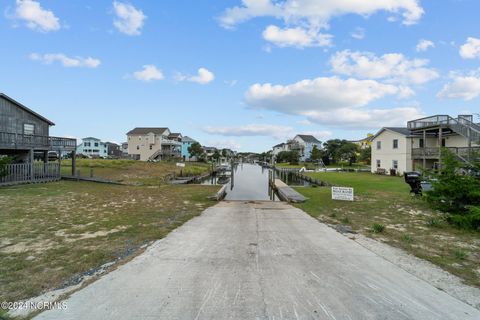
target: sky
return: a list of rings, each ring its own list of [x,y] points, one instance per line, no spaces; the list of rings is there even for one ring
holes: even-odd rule
[[[335,138],[359,139],[386,126],[406,126],[406,121],[433,114],[470,114],[480,112],[480,2],[476,0],[385,0],[368,1],[346,0],[246,0],[201,1],[171,0],[154,1],[140,0],[123,1],[99,0],[0,0],[0,37],[2,45],[0,52],[0,91],[55,122],[50,135],[81,138],[91,136],[107,141],[124,142],[127,132],[135,127],[166,127],[198,140],[202,145],[231,148],[236,150],[261,152],[298,134],[312,134],[322,141]]]

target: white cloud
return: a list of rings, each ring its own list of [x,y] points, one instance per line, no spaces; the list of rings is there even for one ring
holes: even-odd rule
[[[434,48],[435,46],[435,45],[431,40],[421,39],[418,43],[416,47],[416,51],[419,52],[424,52],[428,50],[430,48]]]
[[[197,75],[193,76],[188,76],[181,73],[177,73],[174,75],[174,79],[179,82],[184,81],[188,81],[193,82],[204,85],[209,83],[213,81],[215,77],[214,73],[203,67],[198,69],[198,71]],[[231,85],[236,85],[236,81]]]
[[[359,40],[361,40],[365,38],[365,29],[363,28],[358,27],[350,34],[352,38]]]
[[[246,94],[246,100],[248,104],[254,107],[279,111],[285,113],[296,114],[318,109],[329,110],[333,110],[338,108],[355,107],[361,107],[386,96],[405,96],[404,89],[401,87],[389,84],[383,84],[374,80],[365,80],[349,79],[345,80],[335,77],[322,77],[311,80],[309,78],[290,85],[273,85],[269,83],[263,84],[255,84],[251,86]]]
[[[225,140],[208,140],[206,146],[211,147],[215,147],[218,149],[222,149],[227,148],[236,151],[240,150],[242,146],[235,140],[229,139]]]
[[[449,84],[448,82],[436,96],[440,98],[457,99],[462,99],[466,101],[472,100],[480,95],[480,75],[475,72],[471,74],[466,76],[455,74],[451,75],[452,80]]]
[[[265,0],[242,0],[242,5],[227,9],[224,14],[220,18],[220,23],[227,28],[231,28],[240,23],[256,17],[273,17],[284,20],[287,24],[307,25],[310,27],[323,28],[327,26],[330,20],[334,17],[349,14],[357,14],[363,16],[368,16],[381,11],[386,11],[395,14],[401,14],[403,18],[403,24],[408,25],[417,23],[423,15],[424,11],[420,6],[418,0],[383,0],[369,1],[347,0],[285,0],[281,1]]]
[[[283,29],[273,25],[269,25],[264,31],[263,34],[263,38],[279,47],[314,47],[331,46],[332,42],[331,40],[333,36],[329,34],[324,34],[317,31],[313,29],[307,30],[303,28],[299,27],[291,28],[285,28]]]
[[[480,39],[475,38],[471,37],[468,37],[467,42],[463,45],[460,48],[459,55],[464,59],[469,59],[480,58]]]
[[[77,56],[73,57],[69,57],[61,53],[51,54],[43,54],[33,53],[30,55],[30,59],[36,61],[40,61],[46,64],[51,64],[55,62],[59,62],[65,67],[76,67],[97,68],[101,64],[100,60],[89,57],[85,58]]]
[[[60,25],[59,20],[52,11],[48,10],[42,8],[39,2],[31,0],[16,0],[16,4],[15,17],[25,21],[27,26],[31,29],[44,32],[55,31],[60,29]]]
[[[329,126],[340,126],[362,128],[374,128],[393,123],[397,124],[406,122],[409,118],[413,118],[421,113],[417,108],[401,108],[367,109],[368,104],[379,99],[390,96],[402,98],[410,95],[411,91],[407,88],[390,84],[384,84],[374,80],[340,79],[336,77],[322,77],[320,78],[303,80],[289,85],[255,84],[250,87],[245,96],[246,101],[251,107],[271,110],[286,114],[302,116],[311,122]]]
[[[363,78],[374,79],[384,79],[390,82],[401,83],[422,84],[438,78],[439,74],[435,69],[427,68],[429,61],[425,59],[417,59],[409,60],[403,54],[395,53],[385,54],[379,57],[369,52],[353,52],[349,50],[344,50],[335,54],[330,61],[334,73]]]
[[[370,128],[378,128],[386,126],[405,126],[408,121],[419,118],[424,116],[420,109],[415,107],[401,107],[397,108],[373,109],[364,109],[344,108],[326,112],[324,111],[313,111],[306,114],[312,121],[321,124],[351,129]]]
[[[117,17],[114,21],[114,26],[121,32],[128,35],[132,36],[141,35],[141,30],[144,25],[145,21],[147,17],[141,10],[137,9],[133,6],[131,4],[114,1],[113,4],[114,10]]]
[[[158,80],[163,80],[164,76],[161,70],[160,70],[154,65],[143,65],[143,70],[139,71],[133,73],[133,77],[138,80],[148,82]]]
[[[263,124],[247,124],[249,125],[237,126],[210,126],[203,128],[204,132],[211,134],[226,136],[236,136],[240,137],[249,136],[268,136],[276,138],[285,138],[293,134],[294,130],[292,127],[288,126],[275,125]]]

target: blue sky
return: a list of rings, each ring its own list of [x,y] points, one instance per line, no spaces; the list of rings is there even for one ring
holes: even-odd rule
[[[475,0],[381,0],[377,1],[253,0],[201,1],[169,0],[158,1],[134,0],[130,1],[84,0],[80,1],[28,0],[1,0],[0,35],[3,45],[0,54],[0,91],[23,103],[56,123],[52,135],[78,137],[93,136],[106,140],[121,142],[126,140],[125,133],[136,126],[164,126],[199,140],[204,145],[224,146],[243,151],[263,151],[297,133],[312,133],[323,141],[332,138],[357,139],[384,126],[402,126],[408,120],[422,115],[479,113],[480,79],[480,3]]]

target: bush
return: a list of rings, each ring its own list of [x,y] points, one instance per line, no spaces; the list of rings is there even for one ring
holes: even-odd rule
[[[299,154],[295,151],[283,151],[277,154],[276,161],[280,163],[281,162],[287,162],[292,165],[297,165],[299,162]]]
[[[433,190],[426,192],[426,199],[432,208],[451,214],[447,217],[447,221],[461,228],[472,228],[476,229],[480,228],[480,179],[474,175],[466,174],[462,164],[457,160],[456,156],[447,149],[442,150],[442,159],[443,165],[441,171],[437,173],[433,172],[429,173],[437,179],[432,182]]]
[[[2,177],[6,175],[7,174],[6,169],[6,167],[7,165],[12,163],[14,158],[6,156],[8,157],[1,157],[0,160],[0,177]]]

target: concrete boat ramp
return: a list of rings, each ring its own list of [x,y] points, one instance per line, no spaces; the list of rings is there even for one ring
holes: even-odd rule
[[[297,208],[283,202],[241,201],[223,201],[174,231],[164,239],[155,243],[143,254],[74,294],[67,301],[67,310],[51,310],[38,315],[36,319],[60,320],[79,319],[275,319],[317,319],[340,320],[374,319],[465,320],[480,319],[480,311],[455,298],[407,272],[316,220]]]

